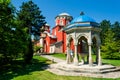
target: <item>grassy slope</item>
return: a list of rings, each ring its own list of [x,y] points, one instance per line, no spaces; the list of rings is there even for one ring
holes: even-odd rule
[[[101,79],[93,78],[85,77],[75,76],[77,77],[69,76],[62,76],[53,74],[41,68],[44,66],[46,66],[52,62],[48,60],[39,56],[34,56],[34,58],[32,64],[26,65],[24,64],[22,60],[15,61],[12,65],[8,64],[9,65],[5,65],[5,66],[0,68],[1,69],[0,74],[0,80],[113,80],[111,79]]]

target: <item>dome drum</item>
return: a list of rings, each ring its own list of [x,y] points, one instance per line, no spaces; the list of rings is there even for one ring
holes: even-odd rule
[[[56,19],[57,18],[62,18],[60,17],[64,18],[65,16],[66,19],[71,21],[73,19],[72,16],[71,16],[67,13],[62,13],[58,15],[54,18]]]

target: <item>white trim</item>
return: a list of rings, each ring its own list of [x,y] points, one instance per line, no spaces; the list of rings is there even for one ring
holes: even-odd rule
[[[45,33],[50,37],[52,38],[56,38],[56,36],[49,33],[50,32],[44,31],[44,33]]]

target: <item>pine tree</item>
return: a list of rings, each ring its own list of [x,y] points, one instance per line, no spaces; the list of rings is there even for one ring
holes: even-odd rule
[[[28,35],[29,33],[28,43],[29,41],[28,47],[28,51],[25,56],[25,59],[26,63],[29,63],[31,60],[33,56],[33,48],[31,39],[31,35],[38,36],[36,35],[40,35],[40,28],[46,23],[45,20],[45,16],[44,18],[42,14],[41,16],[41,11],[39,10],[39,6],[38,8],[36,4],[34,4],[31,0],[29,1],[24,3],[23,1],[23,3],[21,7],[20,6],[20,11],[18,13],[18,18],[21,22],[21,27],[25,27],[27,30]]]
[[[112,26],[112,29],[115,34],[115,36],[116,40],[120,40],[120,23],[116,21]]]
[[[111,29],[111,25],[110,21],[106,20],[104,20],[100,23],[100,27],[102,30],[100,34],[101,42],[103,45],[104,43],[105,33],[107,32],[110,27]]]
[[[14,6],[10,3],[10,0],[2,0],[4,1],[0,2],[0,60],[1,58],[0,63],[2,63],[2,62],[6,64],[8,62],[11,60],[12,62],[12,60],[17,58],[18,57],[22,56],[24,53],[25,48],[26,50],[26,45],[24,44],[26,44],[25,40],[26,42],[26,37],[27,35],[25,34],[23,29],[19,28],[18,21],[16,19],[15,14],[15,10]],[[22,36],[19,36],[20,35]]]

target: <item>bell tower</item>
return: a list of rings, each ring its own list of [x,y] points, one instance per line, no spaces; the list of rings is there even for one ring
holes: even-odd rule
[[[58,15],[55,17],[55,22],[57,27],[57,25],[61,26],[65,26],[70,23],[68,22],[71,22],[72,18],[73,20],[72,16],[71,16],[67,13],[62,13]]]

